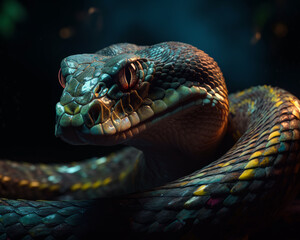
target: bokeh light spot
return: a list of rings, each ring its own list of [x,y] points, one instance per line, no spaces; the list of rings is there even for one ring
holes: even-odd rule
[[[274,28],[274,32],[277,37],[282,38],[286,36],[288,32],[288,29],[286,25],[282,23],[277,23]]]
[[[20,22],[25,19],[26,15],[26,11],[24,7],[17,1],[13,0],[6,0],[0,3],[0,36],[2,36],[6,38],[8,38],[12,37],[16,29],[16,26],[18,22]]]
[[[14,29],[14,25],[13,23],[8,16],[4,15],[0,15],[0,35],[4,36],[5,37],[10,37],[13,33]]]
[[[93,7],[90,7],[88,10],[88,14],[91,15],[96,12],[97,12],[97,8]]]
[[[258,31],[256,32],[255,33],[251,40],[251,44],[256,44],[261,38],[261,33]]]
[[[67,39],[71,37],[72,36],[74,32],[73,31],[70,27],[63,27],[65,28],[61,28],[59,32],[59,36],[63,39]]]

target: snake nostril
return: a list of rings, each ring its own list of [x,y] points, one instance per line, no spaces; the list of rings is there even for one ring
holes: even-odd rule
[[[94,124],[98,124],[100,122],[101,110],[101,104],[96,102],[90,107],[90,108],[88,112],[89,115],[92,120],[93,120]]]
[[[94,92],[94,93],[99,94],[101,90],[102,90],[100,85],[99,84],[95,87]]]
[[[102,97],[108,92],[108,88],[106,88],[105,83],[102,82],[100,83],[95,87],[94,92],[95,93],[97,97]]]

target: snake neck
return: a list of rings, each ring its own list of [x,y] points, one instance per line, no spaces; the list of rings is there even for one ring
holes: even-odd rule
[[[166,118],[159,123],[146,130],[137,137],[128,142],[129,144],[137,148],[143,152],[143,158],[140,165],[141,170],[137,182],[140,182],[141,187],[149,188],[157,186],[179,178],[194,171],[200,167],[202,167],[215,159],[216,153],[211,149],[216,149],[223,137],[227,127],[227,116],[224,109],[220,107],[210,108],[202,107],[198,107],[178,114],[170,119]],[[216,119],[213,125],[211,124],[211,116],[224,116]]]
[[[170,151],[155,149],[151,148],[147,149],[143,148],[143,155],[141,156],[138,174],[136,175],[137,190],[144,190],[148,189],[162,185],[186,175],[191,173],[196,170],[199,166],[203,166],[207,162],[211,161],[213,157],[206,154],[205,158],[204,155],[197,159],[195,157],[191,158],[178,150]]]
[[[150,189],[166,183],[176,178],[177,174],[176,173],[176,165],[180,165],[180,159],[176,159],[175,165],[168,161],[170,157],[167,153],[153,154],[146,150],[144,150],[139,160],[139,164],[136,173],[134,183],[135,181],[135,190],[140,191]],[[167,159],[167,161],[163,161],[164,157]]]

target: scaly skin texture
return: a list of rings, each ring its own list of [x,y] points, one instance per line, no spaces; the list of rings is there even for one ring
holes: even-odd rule
[[[2,199],[0,209],[0,231],[3,238],[41,237],[56,238],[82,237],[91,232],[120,231],[146,233],[176,232],[176,237],[186,233],[188,237],[200,237],[236,233],[243,233],[245,229],[257,228],[262,223],[270,222],[295,195],[299,187],[300,149],[300,103],[298,99],[284,90],[267,86],[254,87],[229,96],[229,104],[223,75],[214,60],[198,49],[184,43],[168,42],[147,47],[130,44],[116,44],[101,50],[94,54],[81,54],[65,58],[61,65],[61,79],[65,87],[61,98],[56,107],[57,116],[56,135],[73,144],[89,144],[110,145],[122,143],[136,147],[125,149],[116,154],[100,159],[66,165],[33,165],[4,161],[1,174],[2,196],[14,197],[20,192],[27,198],[85,199],[120,195],[140,190],[144,191],[134,194],[128,194],[119,198],[105,199],[93,201],[21,201]],[[221,158],[215,151],[225,133],[237,141]],[[13,186],[15,190],[9,190],[8,186]],[[13,169],[13,175],[6,175]]]

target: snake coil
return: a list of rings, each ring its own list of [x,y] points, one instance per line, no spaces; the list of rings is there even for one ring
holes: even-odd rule
[[[78,54],[63,59],[58,77],[64,89],[60,100],[56,106],[57,122],[55,135],[72,144],[112,145],[121,143],[132,146],[105,157],[67,164],[41,164],[17,163],[7,160],[1,162],[1,185],[0,192],[4,198],[0,200],[0,237],[4,239],[61,238],[67,239],[82,235],[83,229],[99,228],[103,231],[110,229],[143,233],[173,232],[194,234],[198,236],[215,229],[230,229],[235,223],[243,229],[258,225],[256,220],[269,221],[279,214],[282,209],[295,195],[299,187],[300,149],[300,101],[285,90],[268,86],[255,87],[227,96],[227,90],[222,73],[215,61],[202,51],[190,45],[176,42],[167,42],[149,46],[140,46],[125,43],[112,45],[93,54]],[[229,136],[237,141],[227,152],[215,160],[217,147],[224,144],[224,136]],[[45,201],[21,200],[12,200],[12,198],[39,199],[54,199]],[[102,200],[74,200],[72,199],[98,199]]]

